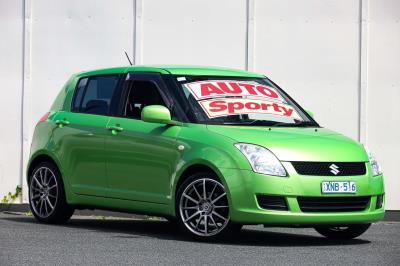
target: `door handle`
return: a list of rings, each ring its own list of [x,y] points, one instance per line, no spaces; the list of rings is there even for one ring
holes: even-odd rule
[[[107,129],[110,130],[111,130],[112,134],[115,135],[119,132],[123,131],[123,128],[119,126],[108,126]]]
[[[63,128],[65,126],[70,124],[70,122],[66,120],[56,120],[55,123],[57,125],[61,128]]]

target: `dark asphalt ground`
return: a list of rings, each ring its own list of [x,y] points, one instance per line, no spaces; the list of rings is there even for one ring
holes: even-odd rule
[[[400,265],[400,223],[381,222],[373,225],[364,235],[357,239],[345,242],[328,240],[320,236],[312,229],[266,228],[259,226],[246,226],[234,239],[221,243],[197,243],[186,238],[167,222],[163,221],[126,219],[76,216],[65,225],[46,225],[38,223],[30,216],[0,213],[0,265],[146,265],[202,265],[206,264],[251,265],[394,265]]]

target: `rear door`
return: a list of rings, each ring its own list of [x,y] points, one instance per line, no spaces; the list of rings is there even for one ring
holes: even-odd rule
[[[56,118],[56,122],[59,126],[53,131],[54,143],[58,144],[57,150],[69,183],[74,193],[86,195],[102,196],[106,196],[107,187],[104,146],[106,136],[109,132],[106,128],[113,105],[113,100],[118,91],[118,87],[119,75],[107,75],[105,76],[95,76],[82,78],[78,81],[73,98],[70,112],[59,112]]]
[[[110,133],[106,140],[106,146],[107,160],[106,164],[110,197],[156,203],[169,203],[168,197],[171,189],[170,180],[180,156],[176,139],[180,127],[156,123],[149,123],[141,120],[141,110],[147,105],[163,105],[170,109],[171,104],[168,100],[166,87],[160,75],[155,73],[129,74],[130,79],[125,82],[125,95],[122,99],[121,117],[112,117],[108,124],[109,128],[115,127],[120,130]]]

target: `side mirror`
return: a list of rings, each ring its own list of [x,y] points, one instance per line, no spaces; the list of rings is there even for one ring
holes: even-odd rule
[[[314,118],[314,113],[308,110],[306,110],[307,114],[313,118]]]
[[[144,107],[141,113],[141,119],[145,122],[155,123],[159,123],[173,125],[181,125],[181,123],[177,121],[171,120],[171,116],[170,112],[165,106],[157,105],[152,105]]]

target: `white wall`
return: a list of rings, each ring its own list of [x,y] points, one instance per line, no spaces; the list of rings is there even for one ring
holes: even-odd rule
[[[370,2],[369,31],[368,72],[367,115],[366,141],[371,150],[375,152],[382,165],[385,175],[385,184],[387,199],[387,209],[400,209],[400,175],[397,167],[400,162],[400,157],[399,153],[400,149],[400,70],[400,1],[396,0],[374,0]]]
[[[62,86],[72,73],[88,69],[126,65],[126,60],[123,53],[124,49],[131,54],[133,50],[133,27],[134,3],[130,0],[118,1],[117,5],[115,1],[101,0],[89,0],[85,1],[77,0],[60,1],[34,0],[31,4],[31,14],[32,18],[31,31],[31,67],[31,78],[30,83],[32,95],[31,128],[35,125],[37,121],[48,109]]]
[[[7,192],[15,192],[16,187],[21,181],[22,172],[21,171],[21,155],[22,145],[21,135],[23,78],[23,1],[14,1],[0,0],[0,84],[1,88],[0,107],[0,192],[0,201]]]
[[[400,182],[395,169],[397,152],[400,148],[399,133],[400,111],[397,102],[400,98],[400,0],[303,0],[299,1],[281,0],[123,0],[119,1],[37,0],[0,0],[0,74],[3,90],[7,90],[7,97],[0,98],[1,123],[6,130],[0,131],[0,196],[14,189],[22,180],[21,168],[25,166],[34,124],[48,109],[56,94],[71,73],[93,68],[126,65],[123,49],[133,56],[136,64],[165,64],[218,65],[263,72],[283,87],[306,108],[313,111],[322,125],[362,141],[373,150],[384,168],[388,209],[400,209]]]
[[[246,25],[246,1],[240,0],[201,0],[170,0],[166,1],[152,0],[144,0],[142,8],[142,43],[141,63],[150,64],[190,64],[227,66],[244,69],[245,65]]]
[[[304,1],[278,0],[258,0],[255,4],[255,52],[254,69],[266,74],[290,93],[304,108],[314,111],[317,119],[322,125],[341,132],[355,139],[358,137],[358,126],[359,108],[358,104],[359,76],[359,20],[360,14],[359,1],[339,0],[322,1],[318,0]]]

